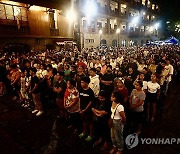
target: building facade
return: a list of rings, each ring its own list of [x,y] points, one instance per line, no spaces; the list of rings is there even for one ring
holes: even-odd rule
[[[81,48],[86,47],[84,48],[95,47],[102,45],[113,46],[125,46],[142,45],[148,41],[152,41],[159,40],[161,36],[161,33],[159,29],[159,7],[157,4],[153,3],[149,0],[75,0],[75,6],[78,16],[78,20],[75,24],[75,32],[77,32],[80,37]]]
[[[63,14],[63,7],[58,7],[64,5],[64,0],[63,3],[58,2],[55,0],[48,1],[40,0],[35,1],[25,0],[17,0],[16,2],[7,0],[1,0],[0,3],[0,49],[2,49],[6,46],[12,44],[22,44],[29,45],[30,49],[39,50],[44,50],[48,48],[56,48],[57,42],[69,41],[73,40],[73,25],[69,23],[69,20]],[[57,10],[56,8],[57,5]]]

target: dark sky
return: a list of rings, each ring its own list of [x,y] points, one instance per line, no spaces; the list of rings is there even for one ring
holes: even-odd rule
[[[173,20],[171,19],[175,20],[179,20],[180,22],[180,0],[153,0],[156,2],[160,5],[161,11],[161,13],[162,17],[163,17],[168,20]]]

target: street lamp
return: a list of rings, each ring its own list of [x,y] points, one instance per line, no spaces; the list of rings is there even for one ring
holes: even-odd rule
[[[116,31],[117,37],[117,47],[119,47],[119,36],[120,30],[119,27]]]
[[[102,30],[99,30],[100,40],[100,47],[101,45],[101,40]]]

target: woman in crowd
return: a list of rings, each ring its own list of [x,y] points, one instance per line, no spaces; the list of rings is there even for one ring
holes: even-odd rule
[[[120,104],[123,104],[124,99],[122,95],[117,91],[114,91],[111,96],[112,106],[111,105],[111,110],[112,114],[111,115],[112,123],[111,134],[111,138],[113,145],[113,147],[110,152],[112,154],[117,151],[117,153],[115,154],[122,154],[123,146],[124,145],[123,140],[123,131],[124,125],[126,121],[126,115],[125,117],[124,107]]]
[[[75,86],[76,86],[76,84],[75,80],[71,79],[68,81],[67,82],[67,88],[64,95],[64,106],[68,113],[69,113],[70,117],[70,123],[76,127],[77,128],[75,129],[80,128],[80,118],[79,116],[80,108],[79,93]]]
[[[138,134],[142,133],[141,132],[141,130],[143,122],[144,116],[143,118],[144,114],[144,101],[146,96],[143,90],[142,89],[143,85],[142,81],[137,81],[135,84],[135,88],[131,93],[129,100],[130,106],[130,119],[136,126],[134,127],[137,127],[135,131]]]
[[[160,95],[160,86],[157,82],[157,79],[156,74],[152,74],[151,77],[151,82],[150,80],[147,84],[147,99],[146,99],[148,104],[147,107],[147,117],[148,121],[150,118],[152,123],[154,120],[155,115],[156,111],[156,107],[157,101]],[[150,107],[152,107],[152,111],[151,118],[150,117]]]

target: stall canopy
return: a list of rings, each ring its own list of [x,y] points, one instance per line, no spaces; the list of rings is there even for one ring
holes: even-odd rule
[[[163,41],[167,44],[179,44],[179,40],[172,36],[170,39]]]

